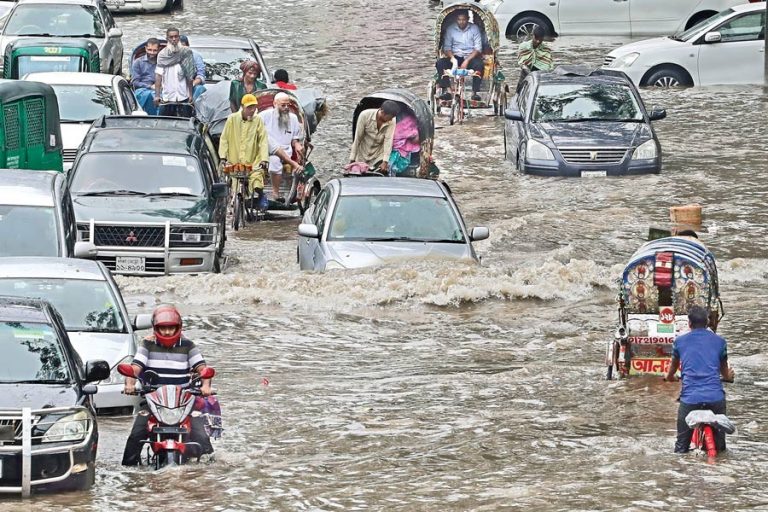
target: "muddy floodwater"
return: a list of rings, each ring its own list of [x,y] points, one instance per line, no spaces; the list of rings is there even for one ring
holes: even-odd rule
[[[210,365],[215,367],[226,429],[213,463],[153,472],[119,466],[130,418],[101,419],[97,483],[89,492],[32,498],[23,505],[30,510],[328,510],[757,510],[768,510],[768,354],[765,316],[768,309],[768,156],[766,150],[768,98],[755,86],[642,92],[646,105],[667,108],[668,118],[655,123],[664,153],[661,175],[608,179],[551,179],[519,175],[503,158],[502,119],[479,115],[451,128],[444,117],[437,120],[435,158],[469,225],[490,227],[491,239],[476,244],[482,266],[432,262],[321,274],[300,272],[296,260],[296,219],[253,225],[229,238],[227,269],[219,275],[118,279],[132,312],[148,311],[159,302],[176,302],[185,315],[187,335],[200,344]],[[171,15],[119,16],[127,49],[173,24],[190,34],[253,35],[273,70],[285,67],[297,83],[325,91],[331,111],[316,133],[313,159],[323,181],[337,175],[351,142],[351,115],[359,98],[381,88],[406,87],[425,97],[434,62],[433,31],[438,9],[425,0],[187,0],[185,11]],[[711,465],[701,457],[672,455],[678,385],[647,379],[605,382],[604,351],[615,325],[617,280],[626,260],[645,239],[650,226],[666,226],[669,206],[691,202],[704,204],[705,242],[718,257],[725,315],[719,331],[727,340],[737,382],[727,385],[728,411],[739,432],[729,438],[729,451]],[[561,37],[555,44],[557,62],[600,64],[607,52],[629,39]],[[516,83],[515,46],[506,42],[499,55],[511,84]],[[0,510],[20,510],[18,502],[5,498]]]

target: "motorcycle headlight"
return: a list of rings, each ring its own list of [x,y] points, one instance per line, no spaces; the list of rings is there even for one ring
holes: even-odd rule
[[[117,369],[118,365],[124,363],[130,364],[133,360],[133,356],[128,355],[123,358],[114,365],[111,370],[110,374],[108,378],[98,382],[97,385],[123,384],[125,377],[120,374]]]
[[[55,421],[42,437],[42,442],[65,442],[80,441],[84,439],[89,432],[91,419],[86,411],[78,411],[76,413],[62,417]]]
[[[175,425],[181,422],[182,418],[184,417],[185,407],[169,408],[157,405],[156,408],[156,415],[158,420],[162,423],[168,425]]]
[[[540,142],[532,139],[529,139],[526,146],[526,158],[533,160],[555,160],[554,156],[551,150],[546,146]]]
[[[655,159],[658,154],[657,147],[655,141],[651,139],[637,147],[633,153],[632,158],[634,160],[640,160]]]
[[[613,61],[609,67],[614,68],[630,67],[638,58],[640,54],[635,52],[632,52],[617,58]]]

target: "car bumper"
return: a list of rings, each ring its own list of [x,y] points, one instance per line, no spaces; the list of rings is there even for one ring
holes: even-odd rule
[[[99,384],[97,393],[93,397],[94,404],[98,414],[102,414],[114,412],[120,412],[124,409],[135,409],[139,404],[141,397],[137,395],[127,395],[123,393],[124,387],[123,383],[115,384]]]
[[[190,249],[146,250],[124,250],[98,249],[94,259],[103,263],[113,274],[142,276],[197,273],[204,273],[213,272],[216,253],[215,245],[208,248]],[[135,270],[117,270],[118,257],[138,257],[144,259],[145,271]]]
[[[166,7],[167,2],[172,0],[106,0],[106,5],[110,11],[124,13],[150,13],[163,11]]]
[[[650,68],[650,66],[644,66],[638,65],[636,61],[632,66],[626,67],[618,67],[602,66],[602,69],[605,69],[613,71],[617,71],[625,73],[635,85],[636,87],[640,87],[642,79]]]
[[[577,177],[584,177],[599,176],[604,172],[606,176],[616,176],[650,174],[660,173],[661,165],[660,159],[646,160],[633,160],[626,158],[620,164],[576,164],[560,161],[527,160],[523,166],[522,172],[533,175],[546,176]]]

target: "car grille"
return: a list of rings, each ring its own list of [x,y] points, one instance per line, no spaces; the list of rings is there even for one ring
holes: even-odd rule
[[[165,274],[165,262],[163,257],[145,257],[145,273],[161,274]],[[116,256],[97,256],[96,259],[101,262],[112,272],[114,272],[116,268]]]
[[[94,245],[99,246],[143,247],[164,247],[165,243],[165,227],[142,227],[120,226],[95,226],[94,231]]]
[[[558,148],[565,161],[569,163],[608,164],[620,163],[624,158],[628,148]]]
[[[0,427],[12,427],[14,431],[14,435],[15,439],[20,439],[22,435],[22,419],[12,419],[4,418],[0,420]],[[9,439],[0,439],[0,442],[13,442]]]
[[[603,66],[606,67],[610,67],[610,66],[613,62],[615,59],[615,57],[611,56],[606,56],[604,60]]]
[[[78,149],[64,149],[62,152],[64,162],[69,163],[74,162]]]

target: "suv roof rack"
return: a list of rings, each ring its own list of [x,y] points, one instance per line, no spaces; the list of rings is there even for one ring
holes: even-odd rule
[[[134,127],[147,128],[180,129],[192,129],[200,133],[203,133],[203,125],[196,117],[185,118],[166,116],[144,116],[122,115],[102,115],[92,123],[95,128],[136,128]]]

